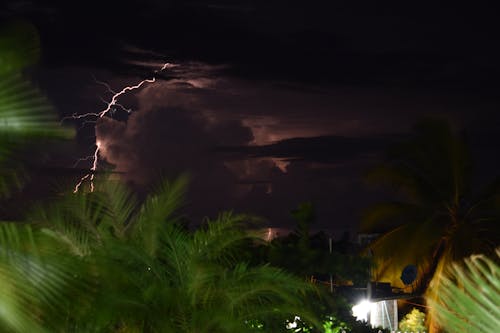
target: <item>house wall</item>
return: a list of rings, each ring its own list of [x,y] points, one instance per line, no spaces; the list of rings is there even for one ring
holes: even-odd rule
[[[372,327],[380,327],[388,329],[392,331],[397,330],[398,326],[397,304],[397,300],[385,300],[383,301],[375,302],[370,313],[370,323]]]

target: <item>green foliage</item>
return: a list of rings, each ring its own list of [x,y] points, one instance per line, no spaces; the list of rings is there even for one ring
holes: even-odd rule
[[[345,322],[341,321],[336,318],[332,316],[327,316],[322,322],[321,327],[315,327],[311,325],[298,316],[294,316],[294,319],[287,319],[283,322],[278,324],[278,326],[274,328],[273,332],[278,333],[278,332],[287,333],[334,333],[347,333],[352,332],[350,325]],[[251,327],[256,331],[261,331],[264,329],[264,325],[261,322],[254,320],[246,322]]]
[[[425,325],[425,313],[422,312],[415,308],[413,308],[411,312],[405,315],[401,321],[400,320],[399,326],[400,330],[404,332],[420,332],[422,333],[428,331]]]
[[[13,72],[18,72],[29,66],[34,64],[38,61],[39,55],[39,38],[36,29],[29,23],[17,21],[19,22],[10,22],[8,25],[1,27],[0,38],[0,77]]]
[[[348,332],[348,326],[346,322],[341,321],[334,317],[330,316],[323,322],[323,325],[324,333],[339,333]]]
[[[366,285],[369,279],[371,259],[357,254],[360,250],[344,240],[337,242],[332,242],[332,253],[329,252],[329,239],[325,234],[319,233],[312,235],[308,235],[308,247],[304,247],[298,246],[302,239],[294,233],[287,236],[274,239],[272,242],[261,251],[261,260],[282,268],[301,276],[322,276],[324,280],[329,274],[333,274],[334,280],[338,283],[350,281],[357,285]]]
[[[248,217],[224,212],[215,220],[210,220],[202,227],[191,233],[180,225],[175,213],[182,199],[187,179],[182,177],[174,182],[163,181],[157,190],[141,203],[122,185],[110,182],[97,183],[95,192],[70,195],[53,205],[39,207],[30,217],[30,221],[42,226],[42,233],[59,244],[78,267],[87,268],[85,278],[90,280],[92,288],[85,293],[92,301],[92,308],[78,302],[79,297],[74,297],[78,311],[63,310],[67,319],[58,323],[57,329],[66,332],[231,332],[250,332],[258,327],[265,332],[276,332],[275,324],[283,326],[285,318],[298,314],[314,326],[319,326],[314,315],[304,300],[317,292],[313,286],[280,269],[266,265],[250,266],[239,259],[239,247],[252,237],[243,230]]]
[[[302,277],[320,277],[326,281],[331,273],[336,283],[352,282],[356,285],[366,285],[369,279],[371,261],[370,258],[358,255],[361,249],[354,244],[350,242],[347,235],[338,241],[333,241],[331,254],[329,246],[330,238],[323,232],[310,234],[310,227],[315,221],[314,206],[310,203],[302,203],[291,213],[296,221],[296,228],[291,234],[273,239],[270,243],[259,246],[247,247],[254,262],[267,263],[283,268]]]
[[[73,297],[78,297],[81,307],[88,306],[89,300],[86,293],[92,289],[92,283],[85,278],[85,264],[81,262],[64,252],[65,247],[60,241],[48,235],[38,228],[34,228],[28,225],[9,223],[0,223],[0,331],[15,332],[52,332],[55,328],[55,323],[65,321],[67,311],[78,311],[73,306],[72,301]]]
[[[299,317],[297,316],[292,320],[287,320],[285,323],[285,330],[274,331],[277,332],[292,333],[290,332],[299,333],[297,332],[306,333],[374,333],[383,332],[386,331],[378,328],[371,328],[369,324],[357,321],[351,316],[347,316],[345,320],[341,320],[334,316],[325,316],[322,322],[322,327],[316,328],[310,325]]]
[[[498,262],[500,255],[500,250],[496,250],[496,261],[482,255],[474,255],[464,260],[463,266],[456,263],[449,267],[442,276],[436,277],[439,281],[434,280],[432,284],[437,284],[437,291],[440,295],[439,299],[433,298],[428,300],[433,315],[438,325],[448,332],[477,332],[484,333],[497,331],[500,326],[500,269]]]
[[[57,120],[56,116],[46,98],[29,82],[23,78],[23,70],[37,61],[39,52],[39,42],[37,33],[33,26],[22,22],[15,22],[5,27],[0,27],[0,197],[8,196],[13,190],[20,188],[26,179],[27,173],[23,171],[23,165],[16,156],[20,149],[31,145],[36,142],[40,144],[41,139],[70,137],[71,132],[62,128]]]

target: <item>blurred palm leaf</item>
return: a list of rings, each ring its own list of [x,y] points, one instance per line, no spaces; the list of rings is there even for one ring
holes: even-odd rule
[[[431,289],[439,295],[439,299],[433,298],[429,299],[430,311],[439,326],[449,332],[476,332],[487,333],[497,331],[500,326],[500,268],[497,263],[500,256],[500,251],[497,249],[497,262],[482,255],[475,255],[465,259],[464,265],[454,264],[441,276],[436,277],[431,284]]]
[[[172,183],[167,180],[163,180],[156,189],[142,204],[138,215],[136,221],[130,224],[130,231],[139,241],[141,247],[147,251],[150,255],[154,255],[160,245],[161,230],[164,229],[167,222],[175,222],[176,219],[174,215],[175,211],[179,208],[181,202],[184,196],[184,192],[188,182],[188,178],[185,174]]]
[[[22,147],[36,143],[41,139],[56,138],[65,138],[71,135],[70,131],[61,127],[58,122],[56,116],[47,100],[30,82],[23,78],[23,70],[37,61],[39,53],[39,40],[35,29],[29,24],[16,22],[0,30],[0,196],[8,195],[12,190],[20,187],[27,176],[22,170],[22,163],[16,159],[15,153]]]
[[[38,61],[40,48],[40,43],[38,34],[34,26],[24,21],[18,21],[16,22],[10,22],[0,28],[0,77],[1,77],[9,73],[18,72],[29,66],[34,64]]]
[[[51,237],[38,228],[25,225],[0,222],[0,297],[0,330],[11,332],[50,332],[61,326],[65,319],[67,311],[75,310],[73,297],[78,295],[81,308],[88,299],[85,295],[90,287],[85,278],[82,268],[82,263],[67,255],[64,245],[57,239]]]

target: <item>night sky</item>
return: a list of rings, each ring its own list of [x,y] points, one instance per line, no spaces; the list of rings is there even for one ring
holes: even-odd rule
[[[478,173],[477,184],[495,177],[500,169],[499,147],[500,119],[500,58],[498,14],[489,8],[470,3],[468,7],[427,5],[423,2],[333,1],[236,0],[188,1],[4,1],[0,7],[0,21],[23,19],[36,25],[41,37],[42,59],[28,74],[51,100],[61,117],[102,110],[111,96],[97,80],[104,81],[117,90],[155,75],[159,79],[119,101],[134,112],[129,115],[119,109],[97,123],[97,138],[101,145],[101,158],[139,193],[145,193],[161,174],[170,177],[189,171],[192,179],[184,211],[195,225],[204,217],[229,209],[261,215],[269,226],[293,226],[288,212],[303,201],[315,202],[318,218],[316,228],[340,233],[344,231],[354,232],[363,209],[388,194],[364,185],[363,174],[380,161],[386,148],[409,135],[412,124],[426,116],[446,117],[457,128],[466,129]],[[72,167],[78,158],[92,153],[94,128],[91,123],[78,130],[75,140],[50,149],[45,158],[31,161],[39,170],[38,177],[25,189],[35,197],[57,184],[72,184],[91,166],[86,162]],[[154,74],[166,61],[176,65],[158,74]],[[67,121],[79,129],[82,122]],[[63,176],[64,180],[54,180],[54,174]]]

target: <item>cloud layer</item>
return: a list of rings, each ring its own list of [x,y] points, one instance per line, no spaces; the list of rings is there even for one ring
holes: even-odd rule
[[[457,106],[455,99],[451,103],[442,96],[438,99],[428,95],[383,89],[364,89],[331,85],[308,85],[295,82],[246,80],[226,75],[224,67],[197,63],[183,63],[162,74],[156,82],[124,97],[120,102],[134,110],[131,115],[117,109],[111,117],[99,120],[96,129],[102,159],[115,166],[121,177],[143,192],[152,186],[160,175],[171,177],[187,171],[192,177],[186,211],[195,224],[205,216],[213,216],[223,209],[230,209],[262,215],[271,226],[292,226],[289,211],[302,201],[316,202],[319,220],[316,228],[339,230],[355,228],[362,209],[381,195],[363,187],[362,175],[376,161],[387,145],[407,133],[415,121],[425,115],[444,115],[472,129],[494,128],[499,125],[493,121],[487,123],[476,121],[492,112],[492,107],[479,110],[473,114],[469,112],[474,103]],[[109,98],[104,88],[92,80],[88,70],[50,72],[49,79],[59,78],[52,91],[66,91],[64,95],[56,95],[54,99],[67,114],[99,111],[103,107],[98,96]],[[113,74],[100,71],[92,71],[97,78],[107,82],[116,90],[145,77],[117,77]],[[89,126],[80,131],[77,157],[88,155],[92,145],[93,127]],[[152,72],[159,67],[146,62],[151,66],[144,72]]]

